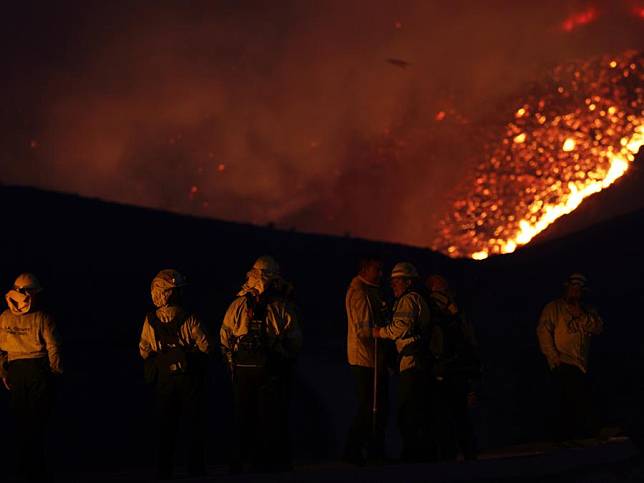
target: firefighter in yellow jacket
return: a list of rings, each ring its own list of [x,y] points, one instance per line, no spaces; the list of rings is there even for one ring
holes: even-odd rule
[[[253,265],[241,290],[226,312],[220,331],[220,343],[231,372],[233,383],[234,412],[230,470],[234,473],[243,472],[245,464],[250,464],[253,470],[268,471],[290,469],[290,455],[288,439],[288,409],[290,382],[293,375],[294,363],[302,343],[302,337],[294,308],[292,288],[280,275],[278,263],[271,256],[261,256]]]
[[[209,340],[197,317],[183,307],[183,290],[187,283],[185,277],[175,270],[166,269],[159,272],[154,278],[151,285],[151,296],[156,309],[145,317],[139,344],[140,355],[145,361],[147,382],[155,384],[157,404],[157,424],[159,431],[157,442],[157,478],[168,479],[173,476],[175,447],[182,413],[188,418],[188,471],[193,476],[203,476],[206,472],[204,456],[205,402],[205,379],[206,365],[205,356],[210,350]]]
[[[409,263],[403,262],[395,265],[391,274],[391,284],[395,298],[391,322],[383,327],[372,329],[373,336],[394,340],[399,359],[398,423],[403,443],[402,460],[412,462],[427,459],[428,434],[426,410],[427,404],[426,390],[429,366],[429,348],[431,331],[429,306],[417,287],[419,275],[415,267]]]
[[[347,355],[354,381],[357,401],[356,410],[347,441],[344,458],[349,463],[361,465],[365,463],[366,459],[383,460],[385,456],[384,442],[386,426],[388,382],[382,348],[377,346],[371,332],[373,328],[384,325],[386,318],[386,305],[381,296],[380,287],[382,276],[383,263],[378,257],[366,256],[360,262],[358,274],[353,278],[346,293],[345,302],[347,317]],[[378,395],[374,406],[374,394]]]
[[[2,356],[2,377],[5,387],[10,391],[12,408],[16,418],[17,425],[16,454],[19,472],[26,480],[41,481],[49,477],[44,454],[44,439],[46,427],[54,401],[54,377],[63,373],[60,352],[60,341],[53,318],[38,306],[38,300],[42,287],[34,275],[25,273],[17,277],[13,287],[5,296],[9,308],[0,315],[0,352]]]
[[[564,296],[547,304],[541,314],[537,329],[537,334],[540,348],[546,359],[555,381],[558,391],[560,415],[557,438],[562,441],[595,435],[599,428],[599,424],[595,415],[587,380],[588,360],[591,338],[601,333],[603,329],[603,322],[596,310],[585,303],[584,298],[587,291],[587,279],[583,274],[575,273],[566,280]]]

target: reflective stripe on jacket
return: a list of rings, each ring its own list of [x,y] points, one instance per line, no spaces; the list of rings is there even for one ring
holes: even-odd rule
[[[380,337],[395,340],[396,349],[400,357],[400,372],[414,368],[423,368],[423,352],[429,352],[422,348],[415,349],[413,345],[418,345],[424,337],[429,337],[431,328],[430,311],[425,299],[419,294],[412,291],[404,294],[394,303],[392,321],[380,330]]]

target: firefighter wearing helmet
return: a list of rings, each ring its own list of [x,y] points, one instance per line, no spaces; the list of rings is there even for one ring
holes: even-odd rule
[[[198,318],[183,307],[183,291],[187,283],[185,277],[174,269],[164,269],[155,276],[151,284],[151,296],[155,309],[145,317],[139,345],[140,354],[144,361],[146,381],[155,386],[158,411],[157,419],[159,430],[157,442],[157,478],[162,479],[172,478],[175,446],[182,414],[188,418],[188,443],[189,447],[188,470],[193,477],[206,474],[204,454],[205,386],[205,357],[211,346]]]
[[[419,277],[417,270],[411,263],[402,262],[395,265],[391,274],[391,284],[395,299],[391,322],[384,326],[371,329],[374,337],[394,340],[399,360],[398,423],[403,443],[402,460],[410,462],[421,461],[427,458],[428,433],[426,413],[427,398],[426,387],[428,364],[428,350],[431,331],[429,308],[417,285]]]
[[[537,335],[541,351],[545,357],[555,382],[560,410],[560,420],[558,421],[556,439],[562,441],[595,436],[599,429],[599,423],[592,404],[591,393],[587,378],[589,349],[592,337],[599,335],[603,329],[603,322],[596,310],[584,301],[588,288],[588,282],[584,274],[574,273],[564,282],[564,296],[546,305],[541,314],[537,328]]]
[[[247,464],[254,471],[273,471],[289,469],[291,464],[288,437],[288,414],[289,392],[296,357],[302,344],[302,338],[293,304],[292,286],[281,277],[278,263],[271,256],[263,256],[257,259],[248,273],[246,281],[226,312],[220,331],[220,340],[222,351],[228,363],[233,383],[234,412],[230,470],[233,474],[245,471]]]
[[[43,289],[36,277],[28,272],[17,277],[13,286],[5,296],[8,307],[0,316],[0,369],[4,386],[10,391],[11,405],[17,422],[16,454],[19,474],[25,479],[39,481],[49,478],[44,453],[44,435],[55,397],[53,378],[63,373],[60,352],[60,341],[53,318],[39,307],[39,297]]]

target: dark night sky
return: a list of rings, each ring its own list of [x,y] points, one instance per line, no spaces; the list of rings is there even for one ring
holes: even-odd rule
[[[641,1],[407,1],[403,2],[333,1],[227,1],[100,2],[96,1],[14,2],[1,16],[2,90],[5,96],[0,113],[0,181],[5,184],[24,184],[188,213],[325,232],[344,233],[426,245],[453,189],[467,176],[476,159],[488,120],[494,119],[496,103],[504,102],[551,65],[573,59],[642,47],[643,20],[634,13]],[[593,8],[598,18],[567,33],[561,26],[566,19]],[[405,69],[386,60],[398,58],[410,63]],[[436,122],[436,112],[446,111],[445,121]]]

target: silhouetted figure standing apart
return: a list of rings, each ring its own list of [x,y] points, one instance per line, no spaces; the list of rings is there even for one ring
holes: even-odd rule
[[[159,428],[157,443],[157,479],[168,479],[173,477],[175,450],[180,420],[183,415],[188,420],[188,472],[194,476],[205,475],[204,439],[206,426],[205,397],[206,364],[205,355],[211,350],[208,338],[197,317],[186,310],[182,303],[182,292],[187,283],[183,275],[175,270],[165,268],[154,277],[151,286],[152,301],[157,309],[147,315],[144,322],[139,345],[140,354],[145,361],[146,380],[156,385],[157,413],[154,424]]]
[[[360,465],[365,464],[365,455],[368,459],[381,460],[385,459],[385,436],[387,413],[388,375],[382,350],[377,350],[376,340],[372,336],[372,329],[383,325],[385,321],[385,306],[380,293],[380,284],[382,277],[382,261],[377,258],[367,257],[361,260],[358,274],[352,280],[347,291],[345,301],[348,325],[347,334],[347,346],[348,360],[354,380],[357,399],[357,407],[346,445],[344,458],[347,462]],[[376,405],[374,409],[374,394],[376,394]]]
[[[561,441],[592,436],[597,433],[599,426],[593,405],[587,377],[589,349],[592,336],[600,334],[603,328],[603,322],[595,310],[584,303],[583,299],[587,289],[587,278],[577,273],[570,276],[565,284],[564,296],[546,305],[540,316],[537,332],[540,348],[546,358],[552,373],[558,393],[560,415],[557,427],[557,439]]]
[[[270,256],[261,256],[253,265],[241,290],[226,312],[220,331],[220,342],[231,372],[233,383],[234,411],[230,469],[232,473],[243,472],[245,464],[250,464],[251,471],[277,471],[291,469],[288,425],[290,390],[296,357],[302,345],[302,336],[298,323],[292,296],[293,288],[280,276],[278,263]]]
[[[404,262],[395,265],[391,274],[391,284],[395,298],[391,322],[383,327],[372,329],[373,336],[394,340],[399,360],[398,423],[403,445],[402,460],[410,462],[428,460],[427,450],[428,442],[427,392],[428,350],[431,331],[429,307],[416,286],[419,276],[417,270],[412,264]]]
[[[38,298],[42,288],[34,275],[26,273],[17,278],[12,289],[5,295],[9,308],[0,315],[0,346],[3,384],[10,391],[12,409],[16,419],[17,433],[15,440],[16,454],[19,476],[27,481],[48,481],[51,477],[46,465],[44,452],[45,432],[55,398],[53,377],[62,374],[62,366],[59,347],[60,343],[55,324],[51,316],[38,308]]]
[[[445,278],[439,275],[433,275],[427,278],[426,285],[429,291],[429,304],[434,328],[432,340],[432,351],[435,359],[432,372],[432,383],[436,390],[435,398],[436,408],[432,418],[435,423],[432,433],[436,436],[436,458],[443,460],[457,459],[459,449],[465,460],[476,459],[476,450],[474,429],[469,412],[470,405],[475,399],[474,386],[481,378],[481,366],[478,348],[472,325],[468,322],[463,312],[456,303]]]

